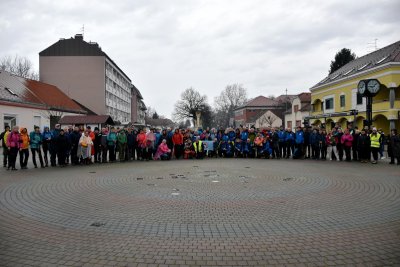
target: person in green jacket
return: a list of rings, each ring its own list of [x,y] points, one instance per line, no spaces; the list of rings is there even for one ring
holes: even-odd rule
[[[35,168],[37,168],[36,155],[37,152],[39,159],[41,167],[42,168],[44,168],[44,164],[42,154],[41,152],[42,136],[40,132],[40,127],[36,126],[34,126],[34,132],[33,130],[30,134],[30,146],[32,154],[33,163]]]
[[[122,161],[120,162],[125,161],[125,152],[127,148],[127,137],[124,129],[121,129],[117,137],[118,150],[119,154],[119,160]]]
[[[115,152],[115,148],[117,140],[117,136],[116,131],[114,127],[111,127],[111,130],[107,136],[107,143],[109,154],[109,162],[113,163],[114,161],[115,163],[116,157]]]

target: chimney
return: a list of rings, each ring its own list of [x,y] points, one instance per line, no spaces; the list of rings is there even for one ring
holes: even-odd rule
[[[76,34],[75,37],[76,40],[82,40],[83,42],[83,35],[81,34]]]

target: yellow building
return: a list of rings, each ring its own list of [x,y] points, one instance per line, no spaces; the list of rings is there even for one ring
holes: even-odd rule
[[[377,79],[382,85],[380,92],[373,98],[372,111],[372,126],[382,129],[387,135],[392,128],[400,129],[400,122],[399,122],[400,110],[400,41],[399,41],[388,46],[359,58],[355,59],[333,73],[311,88],[310,87],[312,110],[309,118],[309,123],[316,126],[324,126],[329,130],[336,125],[347,127],[348,123],[352,123],[360,129],[363,128],[366,118],[366,98],[360,96],[357,92],[357,86],[360,80],[371,79]]]

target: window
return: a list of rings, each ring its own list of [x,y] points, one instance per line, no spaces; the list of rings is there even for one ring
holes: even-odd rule
[[[41,129],[41,116],[34,116],[33,118],[34,126],[39,126]]]
[[[357,105],[362,105],[363,103],[363,98],[361,94],[357,93]]]
[[[340,107],[345,107],[345,95],[341,95],[340,98]]]
[[[299,105],[294,105],[294,112],[298,112],[299,108]]]
[[[11,129],[13,129],[11,128],[17,125],[17,116],[15,115],[4,115],[3,119],[4,121],[4,126],[3,130],[6,126],[10,126]]]
[[[325,99],[325,109],[327,110],[335,108],[333,106],[333,98],[327,98],[329,99]]]
[[[299,126],[301,127],[301,120],[296,120],[296,127],[300,127]]]

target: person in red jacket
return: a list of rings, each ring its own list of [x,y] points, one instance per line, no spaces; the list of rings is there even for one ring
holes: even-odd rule
[[[146,158],[147,154],[147,149],[146,151],[147,145],[147,141],[146,134],[142,128],[137,136],[138,150],[139,153],[138,158],[139,159],[143,161]]]
[[[17,170],[15,166],[18,153],[21,147],[22,140],[20,135],[18,126],[14,126],[10,134],[8,134],[6,143],[8,148],[9,148],[9,164],[7,170]]]
[[[172,137],[172,141],[174,146],[174,150],[176,159],[178,159],[182,156],[183,142],[183,136],[179,129],[176,129]]]
[[[350,162],[351,160],[351,150],[353,142],[353,137],[350,133],[349,129],[346,129],[344,133],[341,138],[342,143],[344,147],[346,157],[346,161]]]

